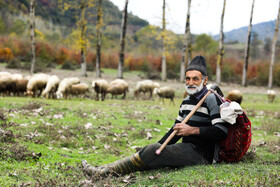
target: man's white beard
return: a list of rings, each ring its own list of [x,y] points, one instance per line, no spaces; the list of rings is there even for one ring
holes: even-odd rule
[[[189,95],[193,95],[199,92],[203,89],[204,79],[201,84],[198,86],[194,85],[190,86],[189,85],[185,85],[186,90]],[[191,87],[195,87],[195,89],[190,89]]]

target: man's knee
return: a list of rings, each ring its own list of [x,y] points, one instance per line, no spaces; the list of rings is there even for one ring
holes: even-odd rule
[[[146,146],[139,151],[140,156],[144,154],[148,154],[147,153],[149,154],[151,153],[155,153],[155,151],[159,148],[161,144],[157,143],[152,143],[154,144],[150,144]]]

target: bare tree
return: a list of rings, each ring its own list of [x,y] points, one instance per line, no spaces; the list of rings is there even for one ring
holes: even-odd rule
[[[248,25],[247,41],[245,49],[245,56],[243,68],[242,87],[243,86],[247,86],[247,72],[249,60],[250,44],[251,37],[252,21],[253,16],[254,4],[255,0],[253,0],[252,4],[250,20],[249,27]]]
[[[223,7],[223,9],[221,17],[220,33],[219,46],[219,51],[218,58],[216,66],[216,83],[219,84],[221,83],[221,65],[223,60],[224,50],[224,40],[223,25],[225,10],[226,4],[226,0],[224,0]]]
[[[280,3],[279,1],[278,16],[276,22],[274,35],[272,47],[271,62],[269,70],[269,74],[268,87],[270,89],[272,89],[273,81],[273,68],[275,59],[275,55],[276,47],[277,39],[279,27],[280,11]]]
[[[163,44],[162,49],[162,65],[161,63],[162,67],[161,67],[162,69],[162,81],[166,81],[166,27],[165,10],[165,4],[166,6],[165,0],[163,0],[163,6],[162,23],[162,40]]]
[[[126,0],[125,3],[125,5],[122,16],[122,26],[121,24],[122,31],[120,37],[120,47],[119,56],[118,73],[118,78],[123,78],[123,74],[124,58],[125,42],[126,29],[127,23],[127,14],[128,0]]]
[[[87,5],[85,1],[86,0],[82,0],[80,6],[81,14],[80,23],[79,21],[81,32],[80,48],[81,58],[81,75],[86,77],[87,76],[86,57],[86,43],[85,38],[86,28],[86,24],[87,22],[85,17],[86,5]]]
[[[182,53],[182,57],[180,71],[180,80],[182,83],[185,79],[185,75],[186,57],[187,54],[188,65],[190,63],[191,59],[191,42],[190,25],[190,14],[191,0],[188,0],[188,6],[186,22],[185,31],[184,39],[184,43]]]
[[[101,63],[101,40],[102,34],[101,30],[102,22],[102,0],[99,0],[98,3],[97,21],[97,35],[96,52],[96,77],[101,77],[100,65]]]
[[[32,74],[34,73],[35,61],[36,57],[35,48],[36,47],[35,44],[35,9],[34,0],[31,0],[30,3],[30,31],[31,47],[31,52],[32,56],[31,61],[31,66],[30,73]]]

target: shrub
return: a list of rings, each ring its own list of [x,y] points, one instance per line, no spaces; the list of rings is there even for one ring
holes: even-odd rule
[[[179,78],[178,72],[177,74],[175,71],[170,70],[168,71],[167,72],[167,78],[170,79],[174,79],[178,80]]]
[[[69,52],[68,49],[64,48],[60,48],[56,51],[58,52],[56,53],[54,58],[54,62],[58,64],[62,64],[65,63],[65,62],[69,56]]]
[[[50,61],[48,59],[42,58],[40,58],[40,57],[36,59],[34,70],[35,73],[40,72],[50,72],[51,70],[51,68],[48,68]]]
[[[14,58],[8,62],[6,66],[6,68],[11,69],[21,69],[22,68],[20,60],[18,58]]]
[[[70,70],[75,70],[76,69],[76,65],[73,65],[75,64],[69,61],[66,61],[61,67],[61,69]]]
[[[277,65],[279,66],[275,66],[274,76],[273,81],[275,84],[275,85],[280,87],[280,64]]]
[[[93,63],[88,63],[87,61],[87,71],[94,71],[95,69],[95,67]]]
[[[2,49],[0,47],[0,61],[4,62],[8,62],[13,58],[13,54],[10,48],[6,47]]]

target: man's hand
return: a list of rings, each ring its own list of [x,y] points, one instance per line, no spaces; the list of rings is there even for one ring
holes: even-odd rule
[[[179,136],[183,136],[196,135],[194,134],[198,135],[199,133],[199,127],[192,127],[186,124],[181,123],[177,123],[173,128],[173,130],[177,130],[178,132],[175,134]]]

